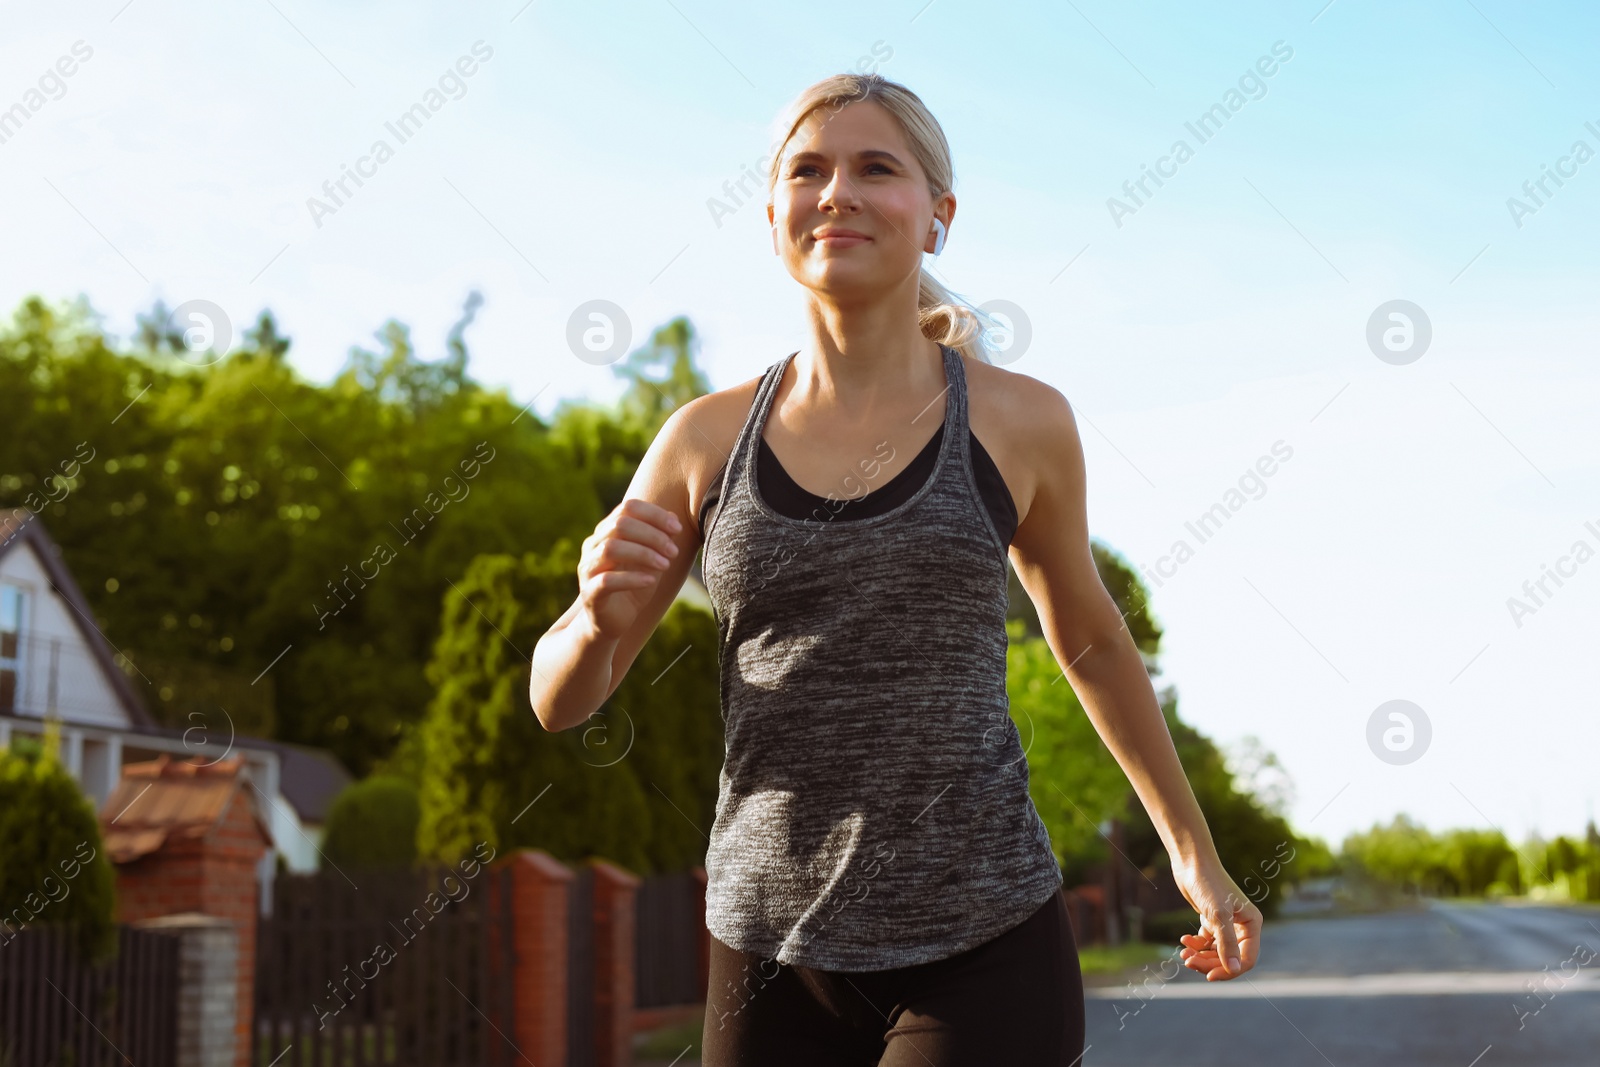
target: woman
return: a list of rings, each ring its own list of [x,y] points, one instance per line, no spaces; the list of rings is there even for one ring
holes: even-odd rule
[[[1007,554],[1035,605],[1050,647],[1158,829],[1183,893],[1204,920],[1201,933],[1183,937],[1185,965],[1217,981],[1249,971],[1258,956],[1261,915],[1225,872],[1178,760],[1142,661],[1092,562],[1085,512],[1084,463],[1071,407],[1053,387],[986,362],[978,317],[922,270],[921,255],[940,252],[955,211],[949,150],[941,128],[914,93],[878,76],[835,75],[811,87],[792,105],[767,177],[774,250],[807,293],[808,343],[745,384],[698,398],[675,411],[646,452],[625,499],[583,544],[579,597],[536,645],[530,689],[531,705],[548,731],[580,725],[611,694],[678,592],[702,543],[706,585],[717,612],[726,755],[707,853],[707,924],[712,937],[704,1064],[1069,1065],[1084,1053],[1082,982],[1056,860],[1028,792],[1028,770],[1005,697]]]

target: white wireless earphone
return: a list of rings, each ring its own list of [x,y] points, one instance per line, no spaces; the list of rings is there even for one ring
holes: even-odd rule
[[[932,254],[936,256],[940,255],[945,241],[947,230],[945,225],[940,219],[936,218],[932,220],[935,233],[935,246]]]

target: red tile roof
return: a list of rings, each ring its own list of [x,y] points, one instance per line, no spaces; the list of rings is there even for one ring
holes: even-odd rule
[[[125,863],[157,851],[170,842],[204,838],[222,818],[236,793],[242,793],[265,843],[271,844],[271,836],[241,771],[244,759],[238,756],[210,763],[195,757],[178,763],[164,753],[152,761],[124,764],[120,781],[99,813],[105,846],[113,863]]]

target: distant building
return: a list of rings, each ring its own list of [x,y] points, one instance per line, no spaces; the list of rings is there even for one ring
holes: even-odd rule
[[[141,697],[144,683],[118,666],[119,655],[99,628],[86,601],[38,516],[19,508],[0,512],[0,750],[18,735],[41,736],[47,715],[61,720],[61,759],[99,809],[121,780],[123,764],[150,761],[165,753],[178,762],[195,756],[210,762],[242,756],[244,774],[271,834],[273,850],[263,856],[260,869],[263,900],[268,902],[278,855],[290,870],[309,871],[319,867],[318,850],[330,801],[352,778],[326,750],[245,736],[225,737],[214,727],[203,734],[157,725]]]

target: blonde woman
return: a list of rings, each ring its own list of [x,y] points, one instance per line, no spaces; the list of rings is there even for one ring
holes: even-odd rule
[[[1084,1007],[1077,953],[1048,836],[1028,793],[1028,768],[1009,712],[1005,685],[1007,556],[1035,604],[1051,650],[1157,826],[1182,891],[1204,920],[1201,933],[1183,938],[1185,965],[1217,981],[1249,971],[1258,956],[1261,915],[1225,872],[1179,762],[1141,658],[1093,564],[1086,521],[1084,461],[1071,407],[1055,388],[987,362],[979,318],[923,270],[922,255],[941,251],[955,214],[950,151],[940,126],[914,93],[877,75],[835,75],[805,90],[784,117],[768,176],[773,249],[802,288],[810,326],[803,346],[742,385],[701,397],[675,411],[648,450],[621,505],[584,541],[579,597],[537,644],[529,698],[546,730],[578,726],[611,694],[680,589],[698,548],[717,617],[726,754],[705,865],[712,955],[703,1051],[707,1067],[842,1064],[1046,1066],[1076,1064],[1084,1050]]]

